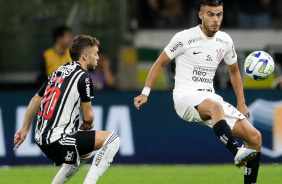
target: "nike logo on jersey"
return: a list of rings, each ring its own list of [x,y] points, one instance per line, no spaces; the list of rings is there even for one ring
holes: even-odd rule
[[[203,52],[196,52],[194,51],[193,53],[194,55],[202,53]]]

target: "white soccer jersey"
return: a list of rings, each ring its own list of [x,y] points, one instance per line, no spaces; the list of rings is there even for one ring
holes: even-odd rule
[[[170,43],[166,46],[164,50],[170,59],[175,59],[176,63],[176,67],[175,84],[174,93],[182,92],[192,90],[202,89],[214,91],[213,85],[213,81],[218,65],[223,58],[227,65],[233,65],[237,60],[237,57],[233,43],[233,42],[229,35],[225,32],[219,31],[212,37],[208,37],[202,32],[200,25],[193,28],[179,32],[171,39]]]

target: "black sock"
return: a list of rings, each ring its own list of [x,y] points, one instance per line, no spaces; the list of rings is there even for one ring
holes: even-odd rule
[[[238,149],[238,144],[229,126],[225,120],[219,120],[213,127],[213,129],[215,133],[225,145],[229,151],[231,151],[234,156],[234,158],[237,153]]]
[[[244,184],[255,184],[257,180],[258,172],[260,164],[260,162],[261,152],[257,152],[256,157],[254,159],[247,162],[247,166],[245,167],[244,174]]]

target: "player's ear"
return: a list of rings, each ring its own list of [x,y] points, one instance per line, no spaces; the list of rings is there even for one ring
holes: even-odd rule
[[[198,14],[200,19],[202,20],[203,16],[203,14],[201,10],[198,12]]]
[[[85,52],[82,57],[84,58],[82,59],[86,61],[88,58],[88,54],[89,53]]]

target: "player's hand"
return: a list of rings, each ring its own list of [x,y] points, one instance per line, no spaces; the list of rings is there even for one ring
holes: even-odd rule
[[[134,98],[134,106],[139,110],[141,105],[147,102],[147,100],[148,96],[144,94],[142,94]]]
[[[238,103],[237,108],[241,113],[247,117],[251,118],[250,117],[250,114],[248,109],[246,105],[247,104],[239,104]]]
[[[94,128],[94,124],[93,123],[90,125],[83,122],[82,122],[79,128],[81,130],[92,130],[90,129]]]
[[[22,128],[16,132],[14,136],[14,142],[15,146],[13,150],[16,150],[22,143],[26,138],[28,131],[24,131]]]

